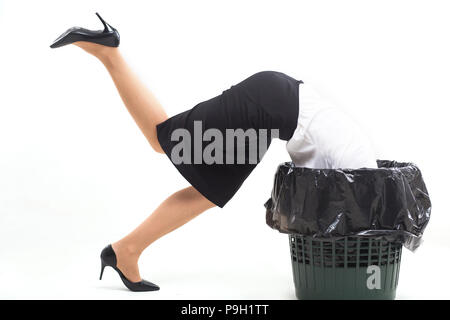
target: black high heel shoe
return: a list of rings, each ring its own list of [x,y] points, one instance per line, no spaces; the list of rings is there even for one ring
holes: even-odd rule
[[[129,290],[138,292],[147,291],[155,291],[161,289],[156,285],[143,279],[138,282],[132,282],[126,278],[123,274],[117,267],[117,259],[114,251],[111,245],[109,245],[103,249],[100,256],[101,258],[101,266],[100,281],[102,278],[103,272],[105,267],[108,266],[112,267],[119,275],[124,284]]]
[[[79,41],[84,41],[91,42],[107,46],[114,47],[118,47],[120,42],[120,36],[117,30],[103,20],[101,16],[97,12],[96,14],[101,21],[104,27],[104,30],[90,30],[83,28],[79,27],[75,27],[71,28],[66,31],[55,40],[50,46],[52,48],[56,48]]]

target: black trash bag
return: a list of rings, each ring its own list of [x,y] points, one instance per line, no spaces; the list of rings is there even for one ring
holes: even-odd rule
[[[430,218],[431,202],[420,171],[415,164],[384,160],[377,160],[378,168],[346,169],[316,169],[297,167],[289,161],[279,166],[275,178],[271,197],[265,204],[267,225],[283,233],[299,234],[316,238],[337,238],[345,236],[368,236],[392,242],[401,242],[407,248],[413,251],[420,245],[423,232]]]

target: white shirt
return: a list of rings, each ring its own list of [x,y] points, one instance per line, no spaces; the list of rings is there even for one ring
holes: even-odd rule
[[[302,83],[299,89],[299,108],[298,125],[292,137],[287,143],[286,148],[292,160],[296,166],[324,169],[352,168],[353,169],[365,167],[368,168],[377,168],[376,160],[372,146],[368,138],[357,124],[347,115],[336,107],[325,102],[308,83]]]

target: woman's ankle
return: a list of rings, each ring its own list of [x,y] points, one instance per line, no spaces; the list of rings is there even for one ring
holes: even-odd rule
[[[99,52],[95,55],[105,66],[107,69],[114,67],[121,58],[118,48],[106,48],[108,49],[100,52]]]
[[[117,255],[119,255],[124,258],[129,259],[131,259],[137,261],[141,255],[142,251],[132,244],[126,242],[121,240],[118,241],[112,244],[113,249]]]

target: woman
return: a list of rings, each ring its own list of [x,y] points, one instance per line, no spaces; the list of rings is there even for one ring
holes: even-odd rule
[[[154,150],[159,153],[165,153],[183,176],[190,182],[191,186],[175,193],[168,198],[140,225],[124,238],[107,246],[101,253],[101,278],[105,266],[110,266],[117,271],[125,285],[132,291],[146,291],[159,290],[158,286],[141,278],[138,267],[138,260],[144,249],[161,237],[186,223],[201,213],[215,206],[223,207],[233,196],[263,156],[272,138],[277,137],[288,142],[287,149],[293,160],[298,165],[317,167],[377,167],[368,142],[354,124],[337,110],[325,105],[309,86],[282,73],[270,71],[261,72],[253,75],[214,98],[200,103],[190,110],[169,118],[161,105],[152,93],[145,88],[129,67],[118,49],[120,40],[119,33],[97,14],[104,26],[104,30],[94,31],[82,28],[70,28],[50,46],[56,48],[69,44],[74,44],[99,59],[109,72],[126,107]]]

